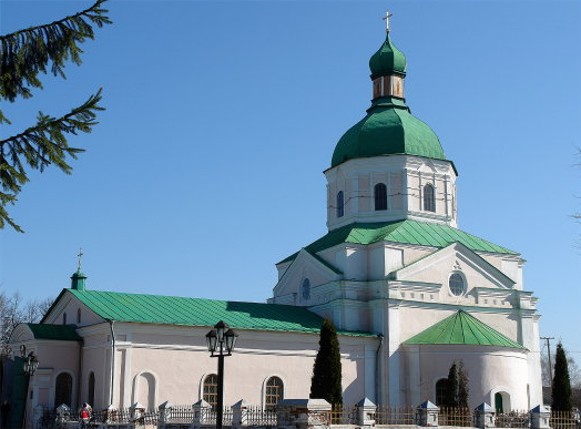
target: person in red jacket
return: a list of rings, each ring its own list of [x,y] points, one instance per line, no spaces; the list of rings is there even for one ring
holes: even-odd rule
[[[91,419],[92,415],[92,410],[91,406],[87,403],[84,403],[79,413],[80,427],[82,429],[86,428]]]

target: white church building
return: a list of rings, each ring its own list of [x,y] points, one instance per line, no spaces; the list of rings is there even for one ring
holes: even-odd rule
[[[75,408],[87,401],[96,409],[128,407],[136,401],[155,409],[164,401],[186,405],[201,400],[216,404],[216,360],[209,356],[204,335],[221,319],[240,334],[233,355],[226,359],[225,406],[243,399],[250,404],[269,407],[282,398],[307,398],[323,318],[332,319],[338,331],[341,350],[344,404],[354,404],[366,397],[378,405],[398,407],[415,406],[426,400],[439,403],[442,381],[455,361],[462,361],[469,377],[470,407],[486,402],[501,410],[528,409],[542,403],[537,300],[523,285],[523,259],[519,253],[463,231],[457,226],[456,167],[446,156],[438,137],[429,126],[411,114],[405,97],[406,58],[391,41],[389,30],[385,41],[369,60],[373,98],[364,118],[348,129],[338,142],[325,175],[327,183],[327,233],[277,264],[278,280],[267,303],[236,302],[207,299],[104,291],[105,285],[88,286],[80,268],[39,324],[19,324],[10,338],[14,372],[3,372],[2,400],[10,400],[13,412],[41,405],[52,408],[64,402]],[[26,385],[18,352],[22,345],[39,359],[39,367]]]

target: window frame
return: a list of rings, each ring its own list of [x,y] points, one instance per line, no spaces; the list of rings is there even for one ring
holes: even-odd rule
[[[339,218],[343,217],[345,213],[344,212],[344,193],[343,191],[339,191],[336,196],[336,217]]]
[[[448,279],[448,289],[451,295],[455,297],[461,297],[466,293],[467,289],[467,282],[465,277],[462,272],[457,271],[453,271],[450,275]],[[453,279],[459,279],[461,283],[452,284]],[[461,290],[455,289],[459,285],[461,286]]]
[[[423,186],[423,210],[426,211],[436,213],[435,191],[435,187],[432,183],[428,183]]]
[[[374,185],[374,211],[384,211],[388,210],[387,195],[387,187],[385,183],[381,182]]]
[[[218,377],[216,373],[212,373],[205,376],[202,383],[202,399],[209,404],[214,408],[218,405],[218,394],[217,390],[218,386]]]
[[[284,382],[280,377],[276,376],[272,376],[267,379],[265,383],[264,398],[264,406],[265,410],[270,411],[274,411],[278,402],[284,399]],[[268,384],[274,382],[273,386]],[[273,402],[273,398],[276,400]],[[279,382],[279,384],[276,383]]]

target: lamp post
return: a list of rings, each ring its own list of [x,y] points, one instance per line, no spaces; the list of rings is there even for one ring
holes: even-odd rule
[[[223,396],[224,374],[224,356],[231,356],[238,334],[228,326],[225,322],[221,320],[215,325],[213,329],[206,334],[206,338],[208,349],[211,353],[211,357],[218,357],[218,376],[217,399],[216,429],[222,429],[223,425]]]
[[[26,352],[26,348],[23,344],[20,347],[20,353],[23,360],[23,371],[26,376],[26,385],[24,402],[22,418],[22,428],[25,428],[26,420],[26,415],[29,392],[30,378],[32,377],[39,365],[39,361],[35,355],[33,351],[29,352],[27,356]]]

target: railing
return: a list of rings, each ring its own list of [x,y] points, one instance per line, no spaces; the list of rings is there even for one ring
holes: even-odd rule
[[[345,425],[356,424],[357,420],[357,412],[356,408],[352,407],[335,407],[334,409],[328,412],[328,416],[326,419],[330,424]]]
[[[473,424],[473,412],[468,408],[451,408],[443,407],[439,409],[438,419],[441,426],[450,426],[471,427]]]
[[[396,408],[378,407],[375,416],[376,420],[376,424],[387,425],[415,425],[417,420],[417,410],[414,408]]]
[[[193,421],[195,415],[191,405],[187,406],[172,406],[168,420],[174,423],[181,423],[185,424],[190,423]]]
[[[577,429],[581,428],[581,417],[578,411],[552,411],[550,419],[550,427],[556,429]]]
[[[277,422],[277,417],[275,409],[264,409],[261,407],[252,406],[247,408],[246,413],[246,419],[244,423],[248,426],[275,426]]]
[[[216,410],[211,408],[194,409],[190,404],[180,406],[172,406],[165,411],[156,410],[144,411],[130,408],[98,411],[94,411],[88,429],[105,425],[113,427],[160,427],[162,419],[166,428],[185,426],[209,427],[216,424]],[[266,409],[256,406],[249,406],[240,411],[227,406],[224,410],[224,427],[272,427],[277,425],[277,412],[271,408]],[[369,413],[369,418],[375,421],[375,425],[387,425],[398,426],[419,424],[418,408],[398,408],[378,407],[375,411]],[[362,425],[360,411],[357,406],[343,406],[327,411],[311,411],[308,416],[320,421],[324,425]],[[437,410],[439,426],[473,427],[476,423],[476,412],[467,408],[448,408],[442,407]],[[494,414],[493,423],[495,428],[528,429],[533,423],[531,413],[526,411],[513,411],[506,413]],[[39,415],[37,429],[48,429],[79,427],[75,413],[62,419],[55,410],[45,409]],[[578,412],[553,411],[550,415],[549,424],[551,429],[581,429],[581,419]],[[235,417],[239,421],[233,421]]]
[[[530,418],[530,413],[526,411],[515,411],[517,410],[506,413],[499,413],[495,415],[494,422],[496,428],[511,428],[518,429],[529,428],[531,423]]]

